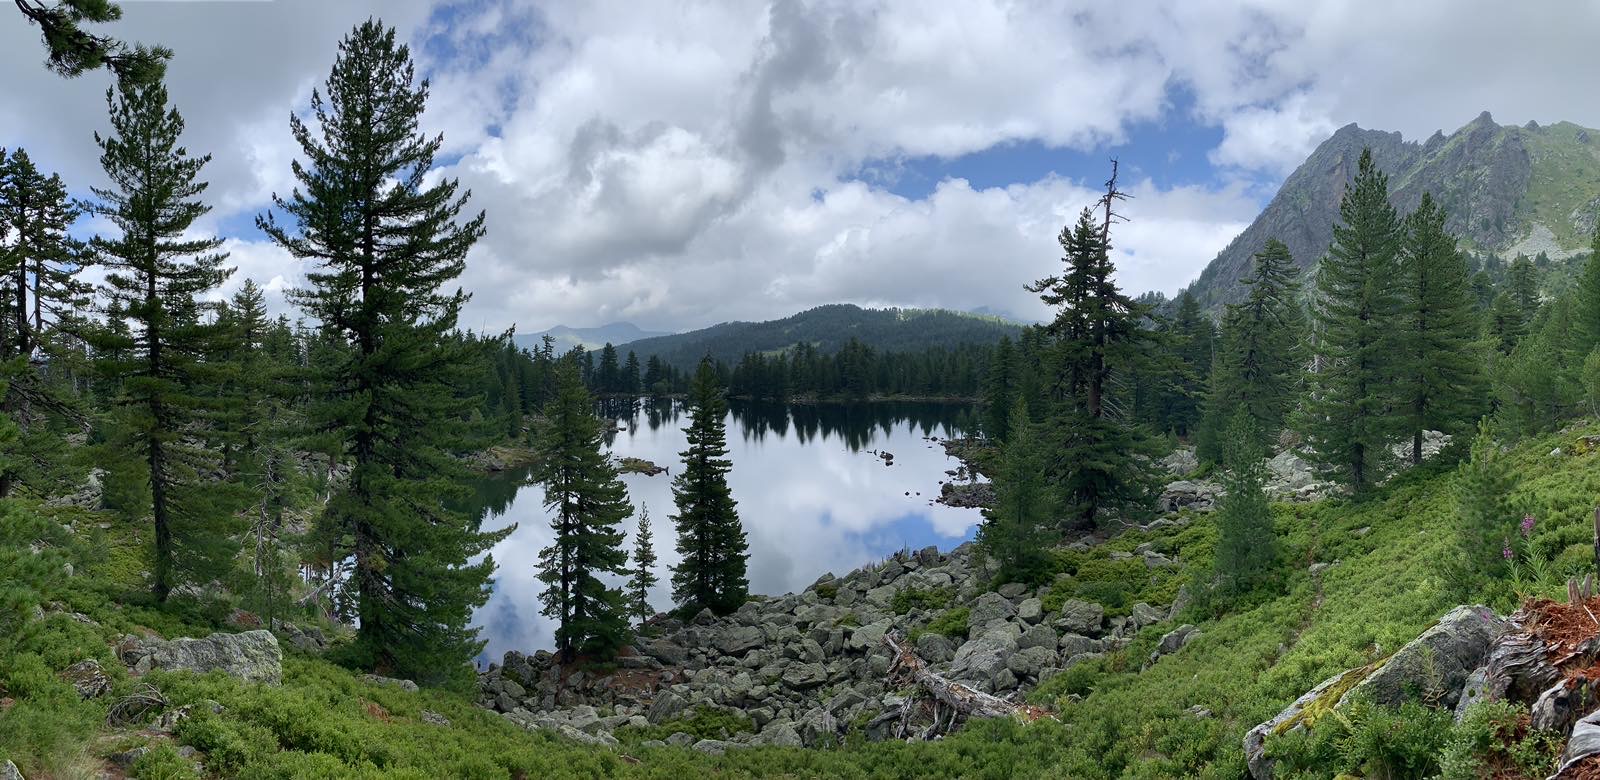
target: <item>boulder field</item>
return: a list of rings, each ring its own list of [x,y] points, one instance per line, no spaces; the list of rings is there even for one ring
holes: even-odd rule
[[[1072,598],[1047,611],[1040,591],[1015,582],[987,591],[993,572],[978,563],[970,542],[944,554],[934,548],[902,553],[839,578],[827,574],[800,593],[751,601],[730,616],[718,617],[706,610],[686,621],[658,615],[607,672],[563,667],[552,654],[511,652],[479,675],[479,704],[526,728],[547,730],[592,744],[613,744],[616,728],[666,725],[704,709],[728,711],[748,727],[728,740],[693,741],[686,733],[670,739],[713,751],[758,744],[814,746],[832,741],[853,724],[873,740],[889,737],[908,694],[888,680],[893,655],[883,637],[903,637],[930,671],[984,693],[1012,699],[1073,665],[1123,646],[1140,628],[1169,621],[1173,608],[1140,603],[1126,616],[1107,617],[1101,605]],[[1190,625],[1171,631],[1156,653],[1176,652],[1200,634]]]

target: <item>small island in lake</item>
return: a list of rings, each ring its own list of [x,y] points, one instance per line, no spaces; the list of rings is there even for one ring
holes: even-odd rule
[[[668,472],[667,467],[660,466],[649,460],[635,457],[624,457],[619,460],[619,470],[623,473],[632,473],[643,474],[647,476],[654,476]]]

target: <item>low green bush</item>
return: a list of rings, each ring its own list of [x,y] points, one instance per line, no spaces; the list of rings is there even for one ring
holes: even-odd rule
[[[944,587],[934,589],[902,588],[895,592],[891,607],[896,614],[906,614],[914,609],[929,610],[945,609],[955,597],[954,588]]]

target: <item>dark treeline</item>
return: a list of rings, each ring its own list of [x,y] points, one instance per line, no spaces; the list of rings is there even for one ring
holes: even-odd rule
[[[836,353],[825,353],[807,342],[769,353],[748,352],[733,366],[711,358],[712,369],[731,397],[756,400],[823,399],[858,400],[882,396],[977,399],[990,356],[990,347],[973,343],[908,352],[880,351],[852,337]],[[632,350],[622,357],[614,346],[607,344],[598,352],[577,347],[566,354],[580,366],[580,376],[593,393],[603,396],[647,395],[657,397],[685,394],[690,388],[690,377],[653,355],[642,363]]]

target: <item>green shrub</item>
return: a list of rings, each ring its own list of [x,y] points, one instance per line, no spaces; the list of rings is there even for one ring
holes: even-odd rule
[[[180,756],[170,743],[161,743],[139,757],[131,768],[130,777],[140,780],[181,780],[198,777],[193,764]]]
[[[942,587],[929,590],[914,588],[902,588],[895,593],[892,605],[893,611],[897,614],[905,614],[915,609],[929,610],[944,609],[953,599],[955,595],[954,589],[949,587]]]
[[[1441,759],[1441,777],[1445,780],[1470,780],[1493,775],[1497,769],[1513,768],[1518,776],[1543,777],[1554,773],[1564,741],[1561,734],[1547,731],[1530,731],[1527,727],[1525,708],[1504,700],[1477,703],[1468,709],[1454,731]]]
[[[818,585],[813,589],[819,598],[831,601],[835,599],[839,589],[839,583],[835,580],[832,580]]]
[[[960,607],[947,610],[928,623],[927,631],[940,634],[956,639],[963,638],[968,634],[970,609],[966,607]]]
[[[1443,753],[1454,737],[1453,713],[1409,702],[1396,709],[1380,707],[1358,698],[1342,709],[1332,711],[1318,720],[1316,726],[1304,732],[1290,732],[1268,741],[1267,754],[1280,762],[1279,775],[1347,773],[1368,777],[1413,778],[1433,777],[1438,774]]]
[[[623,727],[616,732],[619,738],[633,741],[664,740],[673,733],[685,733],[697,739],[727,740],[738,734],[755,731],[754,724],[748,717],[725,710],[708,707],[699,707],[685,717],[681,717],[649,727]]]

